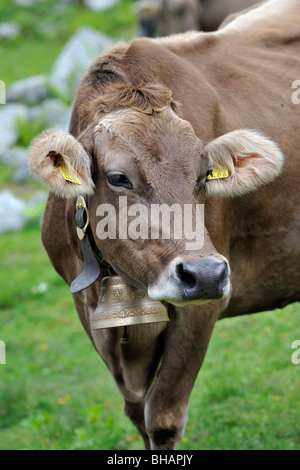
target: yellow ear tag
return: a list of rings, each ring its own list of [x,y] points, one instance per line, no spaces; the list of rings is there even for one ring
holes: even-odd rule
[[[207,180],[212,180],[226,178],[229,176],[228,170],[229,169],[225,167],[221,167],[213,166],[213,168],[209,175],[207,176]]]
[[[59,168],[60,172],[65,180],[73,183],[81,185],[81,183],[75,173],[70,173],[64,165],[60,164],[58,168]]]

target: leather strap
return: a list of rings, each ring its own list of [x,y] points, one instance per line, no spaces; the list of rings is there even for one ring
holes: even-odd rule
[[[94,283],[100,277],[100,267],[107,268],[113,271],[110,265],[106,262],[96,244],[93,235],[90,225],[86,199],[81,196],[76,200],[76,214],[75,216],[78,236],[81,241],[81,245],[84,263],[83,269],[79,276],[73,280],[70,286],[70,292],[73,294],[82,291]]]

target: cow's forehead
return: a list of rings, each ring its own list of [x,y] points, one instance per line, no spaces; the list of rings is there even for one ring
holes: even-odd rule
[[[105,148],[114,146],[115,148],[121,145],[124,148],[128,147],[135,153],[137,158],[143,158],[148,153],[159,160],[166,157],[170,161],[177,156],[182,159],[183,154],[189,155],[189,161],[193,152],[199,153],[199,148],[202,144],[196,137],[193,129],[190,123],[182,119],[174,112],[169,105],[161,111],[150,114],[143,113],[129,108],[114,111],[103,116],[95,127],[96,142],[102,143]]]
[[[128,127],[129,130],[134,128],[144,130],[150,125],[155,126],[157,130],[164,129],[164,130],[171,129],[175,125],[179,128],[184,129],[190,133],[193,137],[195,136],[194,131],[190,123],[177,115],[169,105],[160,111],[149,114],[130,108],[124,108],[116,110],[106,114],[99,119],[99,123],[95,128],[96,133],[101,126],[116,132],[120,130],[124,130],[124,127]]]

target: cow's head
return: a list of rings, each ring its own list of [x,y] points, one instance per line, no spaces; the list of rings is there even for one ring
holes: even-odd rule
[[[280,172],[283,162],[283,157],[277,145],[257,131],[249,130],[234,130],[205,144],[197,138],[190,123],[180,118],[169,89],[160,85],[146,85],[135,88],[119,84],[110,86],[104,94],[85,105],[87,123],[84,130],[77,138],[63,131],[47,131],[34,140],[29,152],[29,161],[32,172],[60,197],[71,198],[80,195],[87,195],[93,230],[97,244],[104,257],[124,279],[139,287],[147,290],[150,297],[180,305],[192,302],[199,303],[226,297],[230,291],[229,268],[226,258],[216,251],[204,226],[203,205],[207,199],[215,195],[222,197],[239,197],[273,180]],[[225,168],[225,178],[206,178],[214,166]]]

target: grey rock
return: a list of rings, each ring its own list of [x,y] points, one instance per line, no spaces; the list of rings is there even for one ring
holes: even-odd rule
[[[74,99],[76,89],[87,67],[90,65],[91,61],[101,54],[108,48],[112,46],[114,42],[112,39],[93,28],[84,26],[78,29],[65,46],[56,60],[50,73],[48,82],[50,86],[58,96],[64,98],[70,102]]]
[[[18,139],[18,133],[16,123],[17,118],[20,117],[24,119],[28,119],[29,114],[26,106],[22,104],[12,103],[8,103],[10,104],[1,105],[0,110],[0,154],[3,155],[9,147],[15,145]]]
[[[30,175],[28,164],[28,152],[26,148],[18,147],[12,147],[7,149],[0,155],[0,161],[6,165],[9,166],[15,167],[15,171],[14,173],[13,180],[17,183],[23,183],[27,180]]]
[[[1,154],[0,155],[0,161],[5,164],[9,166],[19,167],[20,166],[24,164],[27,160],[27,149],[22,147],[13,147],[6,149],[6,151]]]
[[[7,102],[12,102],[23,103],[28,105],[32,105],[36,104],[52,95],[47,87],[47,77],[44,75],[37,75],[17,81],[11,84],[7,90],[6,99]]]
[[[15,3],[20,6],[25,7],[29,7],[36,3],[44,1],[45,0],[14,0]]]
[[[13,179],[15,183],[19,184],[23,184],[27,181],[30,176],[30,173],[29,168],[27,162],[22,165],[23,166],[18,166],[14,174]]]
[[[32,221],[41,221],[44,210],[47,197],[47,192],[43,191],[36,191],[28,201],[26,201],[18,197],[9,190],[5,189],[5,190],[0,191],[0,218],[1,222],[0,227],[0,233],[2,233],[21,230],[26,223]]]
[[[13,39],[19,36],[21,31],[19,24],[15,22],[0,22],[0,38],[7,39]]]
[[[0,233],[4,233],[10,231],[17,231],[21,229],[24,225],[26,221],[26,216],[25,218],[24,212],[26,205],[25,201],[15,196],[11,191],[7,190],[2,190],[0,193],[0,218],[1,222],[0,227]]]
[[[72,106],[68,106],[64,103],[57,99],[48,99],[43,102],[41,106],[41,110],[45,117],[45,127],[53,129],[68,130],[72,110]]]
[[[37,106],[30,108],[29,115],[29,119],[33,121],[37,119],[42,116],[44,120],[44,125],[45,129],[54,129],[63,130],[67,131],[69,127],[70,117],[71,117],[72,107],[67,105],[63,102],[58,99],[47,99]]]
[[[92,10],[97,12],[105,10],[114,6],[118,3],[119,3],[119,0],[85,0],[84,3],[88,8]]]

